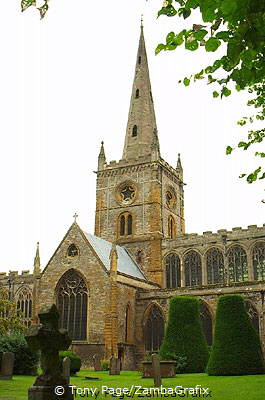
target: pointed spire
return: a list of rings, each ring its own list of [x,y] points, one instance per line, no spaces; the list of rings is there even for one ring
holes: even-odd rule
[[[33,272],[36,276],[40,275],[41,271],[40,267],[40,263],[39,246],[39,242],[37,242],[37,246],[36,253],[34,260],[34,272]]]
[[[111,249],[109,259],[110,257],[110,271],[113,276],[117,275],[118,256],[116,245],[114,242]]]
[[[144,36],[142,21],[141,22],[141,30],[137,55],[135,74],[133,83],[131,99],[123,153],[123,159],[127,160],[139,157],[140,156],[147,156],[151,154],[151,147],[153,140],[153,135],[154,129],[157,130],[156,121],[151,88],[146,50]]]
[[[180,169],[182,170],[182,166],[180,157],[180,153],[178,153],[177,167],[175,168]]]
[[[104,147],[104,143],[102,140],[101,145],[101,147],[98,158],[98,170],[100,170],[104,169],[105,163],[106,165],[106,160]]]
[[[159,160],[160,156],[160,148],[156,127],[153,132],[153,139],[151,145],[151,162]]]

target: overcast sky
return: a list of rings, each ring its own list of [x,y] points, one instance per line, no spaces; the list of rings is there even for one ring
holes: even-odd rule
[[[252,110],[245,106],[247,95],[238,92],[226,100],[213,99],[211,93],[215,88],[203,81],[186,88],[178,84],[178,80],[208,65],[218,55],[206,54],[202,49],[193,53],[181,49],[154,55],[155,46],[164,40],[170,30],[177,32],[192,23],[177,18],[155,17],[161,5],[161,0],[118,0],[105,2],[99,7],[98,2],[63,0],[51,0],[47,16],[41,22],[35,9],[20,13],[19,0],[12,0],[1,5],[0,24],[1,49],[0,80],[0,129],[2,139],[0,165],[2,174],[1,197],[1,254],[0,271],[32,269],[37,241],[40,241],[41,263],[44,267],[73,221],[73,214],[77,211],[80,227],[94,234],[95,186],[97,160],[101,139],[105,142],[107,161],[121,159],[140,30],[140,17],[144,13],[144,28],[162,157],[172,165],[176,165],[177,155],[180,151],[184,170],[186,231],[190,233],[227,228],[256,224],[260,226],[265,222],[263,182],[249,185],[238,178],[239,174],[262,164],[249,152],[239,151],[229,157],[225,155],[225,146],[236,144],[248,131],[236,125],[236,121]]]

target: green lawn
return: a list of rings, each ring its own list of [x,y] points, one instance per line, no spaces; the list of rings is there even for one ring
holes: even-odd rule
[[[168,388],[174,388],[177,386],[188,388],[195,388],[196,384],[204,388],[209,388],[210,394],[207,398],[201,394],[193,397],[191,392],[189,396],[184,396],[180,392],[174,396],[170,395],[166,397],[174,397],[177,399],[196,399],[204,398],[218,400],[264,400],[265,375],[224,377],[214,377],[203,374],[182,374],[170,379],[163,379],[162,386]],[[160,399],[164,397],[155,395],[151,396],[139,396],[135,393],[134,396],[125,395],[117,396],[106,395],[101,393],[102,386],[106,386],[110,388],[126,388],[130,389],[132,385],[141,386],[145,388],[153,387],[153,379],[142,379],[139,373],[134,371],[127,371],[123,372],[118,376],[111,376],[106,372],[96,372],[87,370],[83,370],[78,373],[76,377],[71,377],[70,384],[80,388],[98,388],[99,395],[96,397],[91,396],[91,393],[81,396],[77,394],[76,399],[92,398],[102,399],[107,397],[107,399],[120,398],[130,398],[128,397],[141,398],[148,397]],[[0,381],[0,400],[27,400],[27,389],[34,381],[36,377],[28,376],[14,376],[12,381]],[[100,378],[96,381],[85,380],[85,376],[91,376]]]

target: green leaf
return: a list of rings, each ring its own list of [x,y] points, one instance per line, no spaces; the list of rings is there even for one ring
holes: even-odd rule
[[[226,149],[226,155],[227,155],[231,154],[234,149],[230,146],[227,146]]]
[[[244,149],[247,149],[248,146],[246,142],[239,142],[238,145],[239,149],[240,147],[244,147]]]
[[[41,19],[43,19],[45,15],[48,10],[49,7],[47,3],[48,1],[49,0],[45,0],[45,4],[42,5],[44,6],[39,7],[38,10],[39,10]]]
[[[161,43],[161,44],[158,45],[155,50],[155,55],[159,54],[162,50],[165,50],[166,46],[165,45]]]
[[[212,38],[208,39],[205,45],[205,50],[208,52],[212,52],[216,51],[219,46],[221,45],[221,41],[215,38],[216,37],[210,37]]]
[[[170,32],[166,37],[166,43],[170,43],[175,37],[175,33],[174,32]]]
[[[220,39],[224,41],[224,42],[228,42],[230,37],[230,32],[228,31],[219,31],[221,32],[216,33],[215,37],[218,39]]]
[[[194,38],[200,41],[202,41],[207,33],[208,33],[208,31],[204,29],[200,29],[202,30],[195,31],[193,34]]]
[[[219,95],[220,94],[216,91],[215,91],[212,93],[214,98],[217,98]],[[231,153],[226,153],[229,154]],[[231,149],[231,151],[232,151],[232,150]]]
[[[185,86],[189,86],[190,82],[190,78],[189,80],[186,76],[183,81],[183,82]]]
[[[246,174],[244,173],[240,175],[239,178],[242,178],[246,176]]]
[[[222,0],[220,7],[221,11],[227,16],[228,15],[234,14],[237,9],[238,5],[238,1],[236,0]]]
[[[231,90],[230,90],[226,87],[224,86],[221,91],[221,98],[224,94],[225,97],[227,97],[231,94]]]
[[[185,5],[185,8],[188,9],[193,9],[197,8],[200,2],[199,0],[188,0]]]
[[[178,13],[177,12],[175,8],[171,5],[167,5],[166,7],[162,7],[162,8],[159,12],[158,10],[157,18],[161,15],[165,15],[169,17],[174,16]]]
[[[185,48],[189,50],[194,51],[198,49],[199,45],[197,40],[188,41],[186,40],[185,44]]]
[[[262,173],[264,174],[260,175],[262,176],[258,178],[260,179],[264,179],[265,177],[265,172]]]
[[[24,11],[29,7],[32,6],[36,6],[36,0],[22,0],[21,3],[21,9],[22,13]]]
[[[257,180],[259,172],[261,171],[261,167],[258,168],[252,173],[247,176],[247,181],[248,183],[252,183]]]

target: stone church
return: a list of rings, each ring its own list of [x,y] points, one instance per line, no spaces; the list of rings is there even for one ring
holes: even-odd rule
[[[162,340],[168,315],[170,297],[178,295],[195,296],[201,300],[201,320],[207,343],[211,344],[218,298],[221,294],[238,293],[244,296],[246,308],[259,335],[265,352],[265,226],[250,225],[247,229],[236,227],[229,231],[223,229],[215,233],[206,230],[202,235],[185,233],[183,171],[179,155],[175,167],[170,165],[161,157],[143,30],[142,26],[138,50],[122,159],[118,162],[106,160],[103,141],[98,158],[96,197],[95,230],[94,235],[84,232],[75,219],[45,268],[41,272],[39,248],[36,253],[33,274],[23,270],[21,275],[14,271],[0,274],[0,287],[6,287],[10,298],[15,301],[18,309],[23,312],[24,323],[28,326],[37,322],[37,314],[42,305],[56,303],[60,311],[60,325],[68,330],[73,342],[72,349],[81,356],[84,366],[91,366],[93,354],[100,355],[102,360],[114,355],[120,358],[123,369],[135,369],[148,352],[158,350]]]

